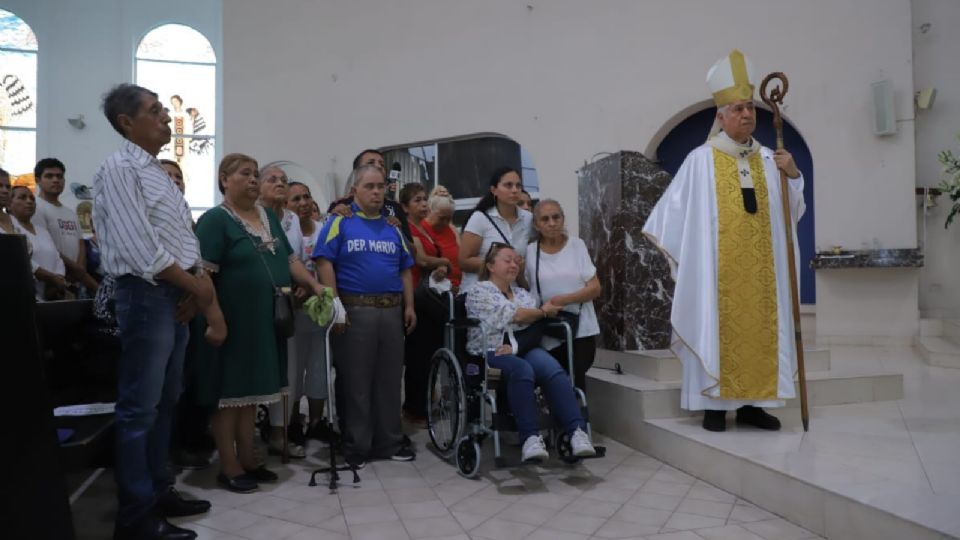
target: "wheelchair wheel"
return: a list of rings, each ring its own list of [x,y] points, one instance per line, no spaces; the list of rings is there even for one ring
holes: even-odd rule
[[[556,438],[556,448],[559,456],[562,461],[568,464],[578,463],[581,459],[581,458],[574,455],[571,442],[571,433],[561,433]]]
[[[456,356],[447,349],[439,349],[433,356],[428,379],[427,412],[427,426],[430,439],[440,455],[445,458],[450,458],[455,451],[463,429],[466,401],[463,378]]]
[[[473,478],[478,473],[481,459],[481,450],[479,442],[470,437],[464,437],[458,443],[456,449],[456,464],[461,475],[467,478]]]

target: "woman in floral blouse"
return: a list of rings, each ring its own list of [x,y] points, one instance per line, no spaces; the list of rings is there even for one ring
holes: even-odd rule
[[[580,457],[593,456],[596,452],[585,430],[585,424],[570,379],[554,358],[542,348],[536,346],[519,357],[516,333],[543,318],[557,315],[558,307],[551,304],[538,308],[534,299],[527,291],[512,284],[520,270],[520,259],[512,247],[501,243],[493,243],[485,257],[476,283],[467,290],[466,308],[468,316],[482,321],[479,326],[471,328],[468,334],[467,350],[472,354],[485,356],[489,366],[500,370],[506,382],[506,391],[522,442],[522,461],[539,461],[549,456],[539,432],[539,415],[534,393],[535,385],[539,384],[543,390],[552,412],[563,429],[570,434],[573,454]]]

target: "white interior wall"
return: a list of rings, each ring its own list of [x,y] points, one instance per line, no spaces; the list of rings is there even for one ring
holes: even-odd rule
[[[136,0],[0,0],[0,7],[19,16],[31,26],[38,39],[37,158],[57,157],[67,166],[67,182],[92,183],[92,178],[102,160],[118,146],[121,138],[110,126],[100,110],[101,97],[111,86],[123,82],[133,82],[135,50],[141,38],[156,26],[168,23],[184,24],[195,28],[208,38],[219,57],[221,49],[221,0],[168,0],[161,3]],[[84,114],[86,127],[79,131],[67,124],[67,117]],[[68,204],[75,204],[72,194],[65,190],[63,200]],[[223,108],[218,107],[218,118]]]
[[[916,177],[918,186],[936,186],[941,179],[942,168],[937,159],[937,153],[950,148],[956,153],[960,150],[960,142],[956,139],[960,130],[960,74],[957,57],[960,47],[960,3],[955,0],[913,0],[914,82],[917,89],[935,87],[938,92],[933,109],[918,111],[916,125]],[[920,217],[919,225],[921,233],[924,219],[926,224],[925,268],[921,271],[919,292],[920,308],[927,315],[960,317],[960,221],[956,221],[947,231],[943,226],[951,203],[947,197],[940,197],[936,208],[932,209],[926,218]],[[925,33],[920,27],[926,23],[930,24]]]
[[[489,0],[484,2],[339,0],[323,2],[234,0],[224,4],[224,127],[227,150],[296,160],[320,177],[345,176],[351,158],[358,149],[481,132],[501,132],[522,143],[532,156],[539,172],[541,192],[562,201],[576,231],[576,169],[597,152],[654,147],[661,128],[679,111],[710,97],[703,81],[709,65],[736,46],[746,52],[761,75],[776,70],[787,72],[791,82],[785,113],[804,136],[813,155],[816,181],[816,245],[915,247],[913,95],[911,9],[909,0],[864,0],[805,2],[743,0],[739,2],[606,0],[602,2]],[[818,330],[828,334],[853,311],[867,323],[837,326],[862,335],[914,332],[917,317],[916,270],[903,272],[891,281],[867,277],[861,281],[879,289],[853,290],[840,285],[869,269],[845,274],[819,273],[818,289],[833,296],[818,306]],[[872,135],[871,82],[888,78],[894,85],[899,134],[882,138]],[[253,39],[267,19],[275,30],[270,41]],[[859,295],[887,299],[880,304],[863,302]],[[889,285],[906,294],[882,295]]]
[[[785,113],[805,137],[815,159],[817,246],[914,246],[917,232],[914,183],[935,185],[939,174],[935,152],[954,144],[960,89],[955,61],[958,2],[951,0],[852,0],[843,3],[742,0],[735,9],[730,3],[609,0],[603,2],[490,0],[485,2],[334,0],[324,2],[231,0],[172,0],[159,5],[141,0],[0,0],[0,7],[25,18],[39,39],[38,157],[54,155],[67,162],[69,181],[89,181],[98,164],[120,141],[99,112],[100,95],[114,83],[132,80],[134,47],[142,35],[161,23],[190,24],[209,38],[221,61],[219,148],[251,153],[263,161],[290,158],[323,180],[343,179],[357,149],[482,132],[500,132],[519,140],[534,157],[544,193],[561,200],[576,228],[576,169],[598,151],[654,149],[663,127],[679,111],[709,98],[703,81],[707,67],[734,46],[747,52],[760,73],[782,69],[791,79]],[[910,331],[909,297],[888,298],[885,309],[867,305],[842,284],[867,270],[818,274],[820,332],[854,313],[873,322],[854,331],[872,335]],[[957,285],[958,230],[942,231],[944,199],[928,223],[927,267],[920,273],[920,307],[930,310],[960,309],[960,289]],[[883,78],[893,80],[901,131],[893,137],[877,138],[871,134],[870,82]],[[937,86],[940,92],[934,110],[918,115],[914,145],[911,97],[915,86]],[[890,280],[866,278],[877,287],[916,290],[917,272],[905,271]],[[88,127],[79,132],[65,122],[74,114],[85,114]],[[915,31],[925,20],[933,24],[927,35]]]

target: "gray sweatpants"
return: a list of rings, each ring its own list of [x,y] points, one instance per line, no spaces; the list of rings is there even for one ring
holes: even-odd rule
[[[350,324],[343,335],[332,334],[332,350],[334,364],[337,368],[336,397],[344,438],[344,455],[365,459],[390,457],[400,448],[402,436],[400,411],[401,403],[401,383],[405,337],[401,307],[383,308],[347,305],[346,310]]]

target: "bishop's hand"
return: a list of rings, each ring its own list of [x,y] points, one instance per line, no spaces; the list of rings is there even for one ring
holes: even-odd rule
[[[795,163],[792,155],[784,149],[775,150],[774,156],[774,160],[778,168],[784,172],[789,178],[794,179],[800,177],[800,172]]]

